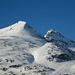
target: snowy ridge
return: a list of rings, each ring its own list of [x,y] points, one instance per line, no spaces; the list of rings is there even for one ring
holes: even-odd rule
[[[33,30],[33,28],[30,26],[26,22],[23,21],[20,21],[18,23],[16,23],[10,26],[0,30],[0,36],[19,36],[20,37],[21,34],[21,37],[24,37],[25,36],[25,37],[29,35],[35,36],[36,35],[42,37],[42,35],[37,32],[35,30]],[[25,35],[27,35],[25,36]]]
[[[18,35],[17,33],[21,31],[19,30],[23,30],[23,29],[26,24],[26,22],[20,21],[19,22],[14,24],[10,26],[0,30],[0,35],[5,36],[16,35],[14,34]],[[5,32],[6,30],[6,34]],[[14,32],[15,32],[16,33],[14,33]]]
[[[45,37],[48,42],[54,42],[55,43],[63,46],[64,45],[73,47],[74,46],[75,48],[75,42],[66,38],[61,34],[55,30],[52,29],[48,31],[44,37]]]
[[[68,42],[67,41],[69,42],[70,41],[58,32],[55,30],[52,29],[48,31],[44,37],[48,40],[47,41],[55,40],[59,40],[62,41],[60,40],[64,41]]]
[[[74,71],[75,67],[75,42],[70,40],[66,38],[58,32],[56,30],[52,30],[52,29],[47,32],[45,36],[43,36],[32,28],[29,24],[23,21],[19,21],[19,22],[12,25],[8,27],[1,29],[0,30],[0,75],[65,75],[63,74],[70,75],[74,75],[75,73],[75,69]]]

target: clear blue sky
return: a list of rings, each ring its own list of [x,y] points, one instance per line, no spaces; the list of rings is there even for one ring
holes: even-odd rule
[[[28,22],[33,28],[39,32],[44,35],[47,31],[47,30],[52,29],[54,29],[58,31],[62,34],[70,39],[75,40],[75,0],[0,0],[0,28],[2,28],[10,25],[20,20],[22,20]]]

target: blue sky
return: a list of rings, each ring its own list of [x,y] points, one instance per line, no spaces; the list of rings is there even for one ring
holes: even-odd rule
[[[20,20],[22,20],[28,22],[32,27],[43,35],[50,29],[54,29],[58,31],[62,34],[70,39],[75,40],[75,0],[0,0],[0,28],[3,28],[8,26]]]

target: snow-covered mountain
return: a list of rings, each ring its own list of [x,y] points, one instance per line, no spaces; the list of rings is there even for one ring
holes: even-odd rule
[[[73,46],[75,47],[75,42],[66,38],[61,34],[55,30],[52,29],[48,31],[44,37],[45,37],[48,42],[52,42],[60,44],[60,45]]]
[[[62,74],[69,75],[74,75],[75,73],[75,42],[66,38],[58,32],[54,30],[52,30],[52,29],[47,32],[45,36],[43,36],[32,28],[29,24],[23,21],[19,21],[19,22],[2,29],[0,29],[0,75],[64,75]]]

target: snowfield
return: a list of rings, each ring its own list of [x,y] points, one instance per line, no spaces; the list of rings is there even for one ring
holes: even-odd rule
[[[43,36],[32,28],[29,24],[23,21],[19,21],[19,22],[2,29],[0,29],[0,75],[75,75],[75,42],[66,38],[58,32],[54,30],[52,30],[52,29],[47,32],[45,36]]]

